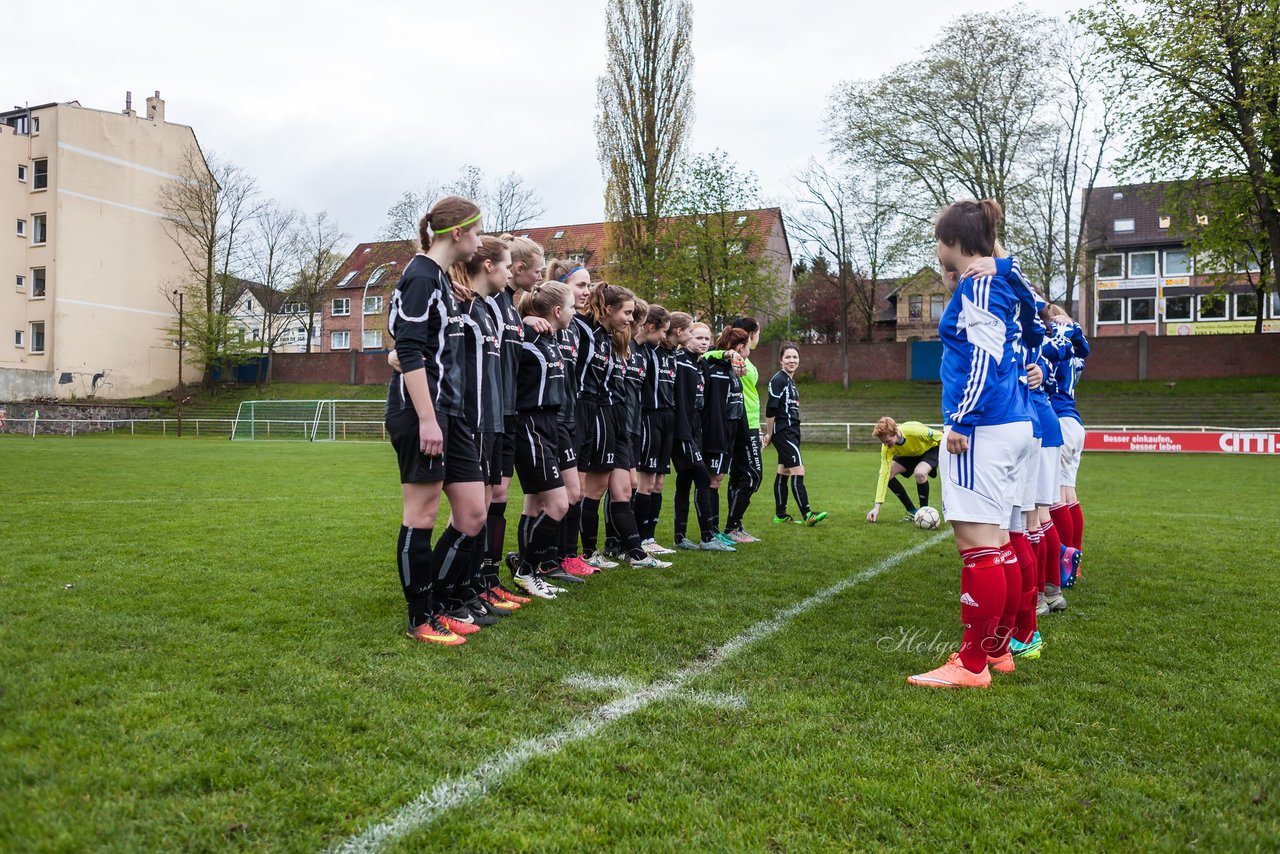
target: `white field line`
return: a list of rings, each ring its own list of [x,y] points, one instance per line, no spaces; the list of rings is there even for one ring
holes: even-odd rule
[[[372,826],[329,850],[336,852],[372,852],[412,831],[428,825],[448,810],[487,795],[509,775],[519,770],[531,759],[558,754],[568,745],[595,735],[607,725],[681,692],[689,682],[710,672],[752,645],[777,633],[793,619],[824,604],[846,590],[879,575],[950,536],[950,531],[944,531],[830,586],[750,627],[721,646],[710,650],[701,658],[648,685],[602,705],[570,721],[565,727],[544,735],[522,740],[462,775],[441,782],[421,794],[385,821]]]
[[[562,681],[564,685],[589,691],[608,693],[631,693],[641,690],[644,686],[637,681],[623,677],[602,677],[582,673],[568,676]],[[724,709],[741,710],[746,708],[747,702],[743,696],[734,694],[688,690],[683,690],[675,698],[703,705]]]

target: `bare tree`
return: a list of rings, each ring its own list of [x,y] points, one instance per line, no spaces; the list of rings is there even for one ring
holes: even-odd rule
[[[523,179],[512,171],[497,179],[488,193],[484,210],[486,230],[498,233],[511,232],[531,224],[545,213],[541,199],[535,190],[524,183]]]
[[[842,382],[845,389],[849,386],[849,333],[852,313],[867,340],[872,338],[877,285],[884,272],[903,257],[903,230],[899,210],[901,205],[884,176],[858,175],[846,170],[834,171],[812,159],[795,178],[798,185],[796,208],[787,218],[788,230],[799,237],[809,257],[830,259],[831,271],[824,262],[823,274],[813,279],[836,289],[840,314]]]
[[[326,286],[346,257],[339,249],[350,238],[324,210],[312,217],[306,217],[299,233],[301,267],[291,294],[291,301],[303,305],[307,316],[306,327],[306,353],[312,352],[316,319],[322,312]]]
[[[606,73],[598,79],[596,128],[598,156],[606,184],[605,212],[615,225],[609,238],[617,257],[616,272],[629,284],[641,286],[651,283],[664,201],[681,158],[693,115],[692,69],[692,6],[690,0],[609,0],[606,11],[606,43],[608,56]]]
[[[1006,13],[961,15],[947,25],[938,40],[918,60],[901,65],[877,80],[844,83],[833,94],[828,130],[835,150],[867,169],[903,175],[911,182],[912,211],[922,224],[930,220],[937,209],[959,197],[993,198],[1009,209],[1028,180],[1028,156],[1047,132],[1041,110],[1052,88],[1045,74],[1047,19],[1021,8]]]
[[[260,299],[264,313],[259,341],[259,361],[258,384],[262,384],[266,378],[268,360],[262,357],[273,352],[288,326],[288,315],[282,312],[284,294],[297,280],[301,264],[298,229],[300,216],[296,209],[286,208],[270,200],[263,207],[254,225],[249,253],[251,277],[267,289]]]
[[[206,158],[194,145],[184,153],[177,177],[160,187],[159,204],[165,215],[166,232],[180,250],[187,266],[178,287],[189,300],[185,318],[186,340],[192,343],[203,365],[203,384],[212,386],[214,366],[220,365],[229,370],[241,356],[237,336],[232,336],[229,315],[239,284],[238,273],[244,261],[244,244],[250,225],[262,209],[256,180],[235,164],[212,153]]]
[[[385,222],[377,236],[380,241],[417,240],[419,236],[419,224],[422,217],[442,194],[440,185],[432,183],[426,186],[420,191],[405,191],[397,201],[388,209]]]

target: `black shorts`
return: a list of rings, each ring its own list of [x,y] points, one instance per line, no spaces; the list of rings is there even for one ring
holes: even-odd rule
[[[704,462],[708,471],[712,476],[723,475],[728,473],[732,459],[732,454],[727,452],[719,451],[708,451],[704,453]]]
[[[500,483],[500,479],[513,477],[514,469],[515,450],[511,438],[515,428],[516,416],[505,416],[503,433],[497,434],[491,457],[491,476],[499,478],[495,483]]]
[[[936,479],[939,462],[938,446],[935,446],[922,455],[909,457],[905,456],[895,457],[893,461],[903,466],[907,474],[911,474],[921,462],[927,463],[930,467],[929,477]]]
[[[669,409],[644,412],[640,446],[637,455],[636,467],[638,471],[650,474],[669,474],[673,443],[674,425],[674,411]]]
[[[617,467],[617,442],[615,430],[616,417],[613,411],[619,407],[600,405],[588,402],[580,402],[577,419],[579,428],[578,467],[581,472],[601,473],[610,472]]]
[[[516,471],[518,475],[521,489],[526,495],[546,492],[564,486],[559,465],[559,436],[556,413],[552,411],[524,413],[517,416],[513,441]]]
[[[559,463],[562,475],[564,471],[577,468],[577,450],[579,442],[576,429],[570,425],[557,421],[558,448],[559,454]]]
[[[478,435],[481,467],[486,476],[485,481],[486,485],[498,485],[501,480],[501,475],[495,464],[495,449],[498,442],[503,438],[502,434],[483,432]]]
[[[804,465],[800,449],[801,436],[799,428],[790,427],[774,432],[771,443],[777,452],[779,465],[785,468],[794,468]]]
[[[686,471],[696,468],[706,468],[698,438],[692,439],[673,439],[673,444],[671,462],[677,472]]]
[[[439,420],[444,442],[444,453],[439,457],[426,457],[420,451],[417,413],[411,408],[386,416],[385,425],[392,444],[396,451],[400,470],[401,483],[438,483],[485,482],[485,473],[480,461],[480,450],[477,438],[460,417],[447,416]]]

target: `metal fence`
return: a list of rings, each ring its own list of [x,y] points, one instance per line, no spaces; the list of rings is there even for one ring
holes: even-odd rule
[[[104,419],[7,418],[0,426],[0,432],[16,435],[50,436],[120,435],[178,437],[177,418]],[[383,420],[328,418],[319,432],[314,418],[296,419],[260,419],[255,421],[256,441],[388,441]],[[805,443],[843,445],[847,449],[878,444],[870,433],[876,422],[815,422],[801,425]],[[189,437],[230,439],[236,422],[234,418],[197,418],[183,418],[183,434]],[[1210,426],[1127,425],[1089,425],[1090,430],[1128,432],[1168,431],[1193,432],[1237,432],[1246,428]]]

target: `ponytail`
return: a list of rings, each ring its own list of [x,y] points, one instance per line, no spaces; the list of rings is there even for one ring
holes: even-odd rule
[[[520,296],[517,307],[521,315],[545,318],[549,319],[556,306],[564,306],[567,300],[573,293],[567,285],[551,281],[545,281],[534,286],[532,290]]]

